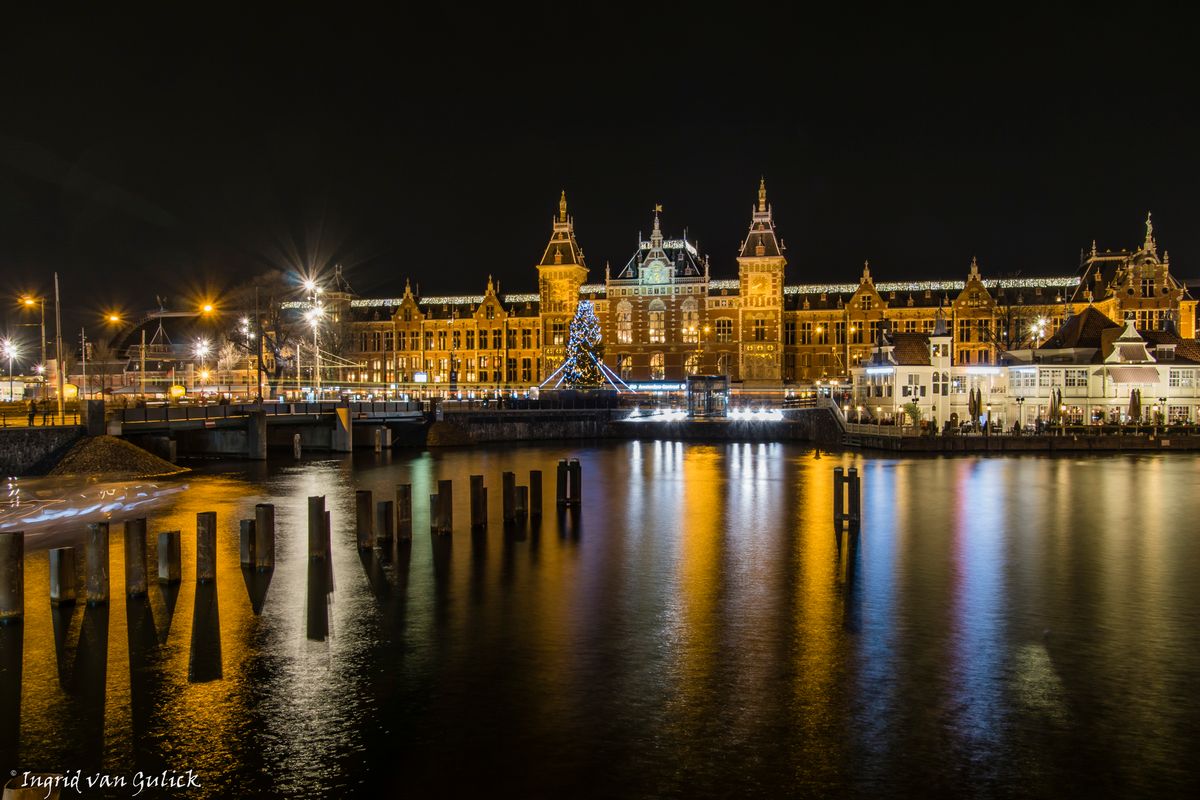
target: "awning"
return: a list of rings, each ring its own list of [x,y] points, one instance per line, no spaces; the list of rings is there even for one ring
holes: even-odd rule
[[[1160,376],[1158,369],[1152,366],[1137,366],[1128,365],[1124,366],[1114,366],[1098,370],[1093,375],[1101,376],[1107,373],[1107,378],[1115,383],[1132,384],[1151,384],[1159,382]]]

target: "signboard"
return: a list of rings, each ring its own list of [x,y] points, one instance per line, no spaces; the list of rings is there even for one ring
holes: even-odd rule
[[[414,382],[421,383],[428,383],[428,373],[424,372],[415,372],[413,376]]]
[[[186,390],[184,386],[176,384],[171,386],[168,391],[169,397],[173,399],[178,399],[186,394]]]

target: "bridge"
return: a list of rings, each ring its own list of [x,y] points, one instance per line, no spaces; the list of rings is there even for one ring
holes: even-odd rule
[[[166,406],[113,409],[106,415],[108,434],[123,437],[165,458],[172,459],[178,455],[226,455],[265,460],[268,448],[292,448],[298,433],[302,449],[348,452],[356,446],[392,447],[393,443],[420,440],[428,416],[421,403],[396,401],[362,402],[277,402]]]

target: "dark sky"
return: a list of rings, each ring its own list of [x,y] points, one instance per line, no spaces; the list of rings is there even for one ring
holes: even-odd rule
[[[409,276],[427,293],[480,291],[489,272],[508,290],[531,290],[560,189],[565,187],[594,279],[628,259],[657,202],[669,234],[686,227],[712,257],[715,274],[731,277],[760,174],[766,176],[793,282],[854,279],[868,257],[878,279],[960,277],[975,254],[987,274],[1073,273],[1080,248],[1136,246],[1147,209],[1179,275],[1200,275],[1200,169],[1195,44],[1183,22],[1129,6],[1121,15],[1053,18],[1034,11],[983,17],[816,16],[797,7],[790,15],[745,2],[716,17],[699,5],[579,6],[563,3],[514,11],[518,4],[499,4],[487,13],[456,4],[426,15],[285,15],[274,11],[194,6],[195,15],[113,17],[111,4],[69,18],[7,19],[0,37],[0,262],[6,287],[47,290],[52,269],[64,275],[64,307],[83,318],[109,304],[144,310],[159,293],[180,307],[209,288],[226,291],[253,271],[342,262],[357,292],[373,295],[398,293]]]

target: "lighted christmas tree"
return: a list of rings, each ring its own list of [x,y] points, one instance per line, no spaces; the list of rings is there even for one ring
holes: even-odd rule
[[[605,380],[601,366],[603,359],[603,349],[600,326],[591,301],[583,300],[578,303],[577,309],[569,328],[566,357],[563,367],[563,382],[567,388],[581,389],[597,388],[603,385]]]

